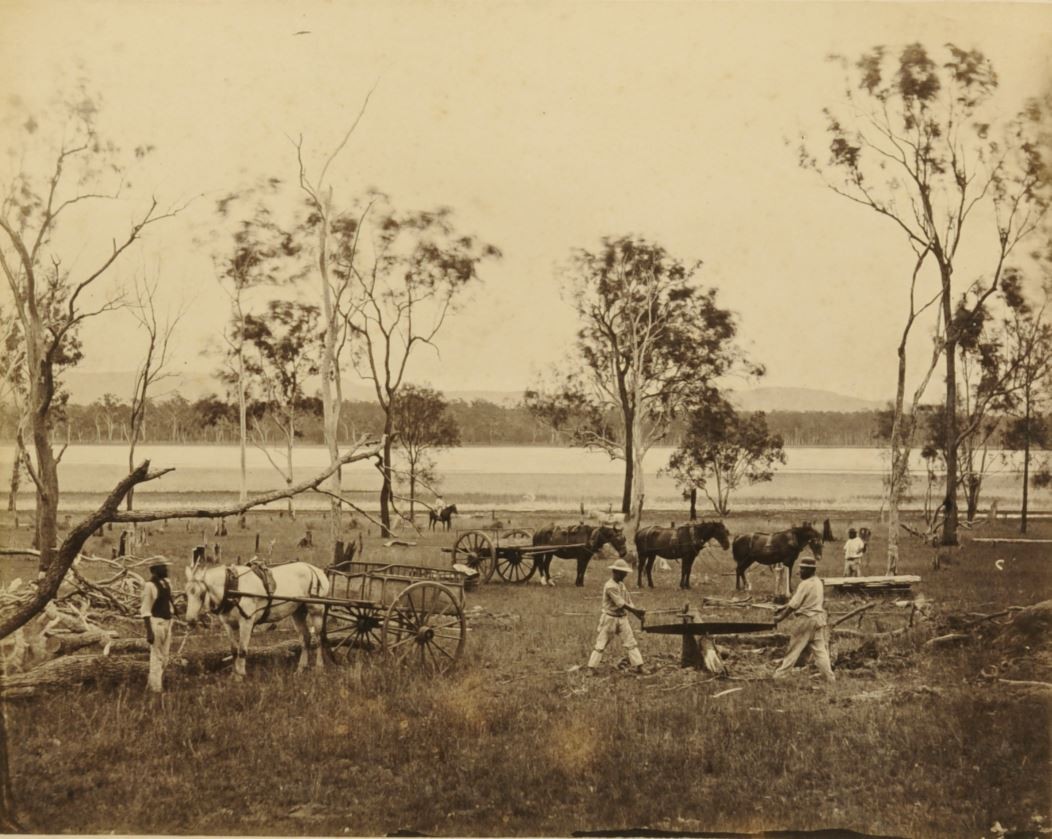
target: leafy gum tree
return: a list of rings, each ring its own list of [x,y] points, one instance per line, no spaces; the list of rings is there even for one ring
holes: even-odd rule
[[[998,80],[990,61],[980,52],[946,44],[941,60],[934,58],[923,45],[914,42],[894,54],[887,47],[872,48],[852,64],[839,55],[833,57],[846,73],[843,100],[838,108],[826,108],[828,156],[822,163],[802,144],[799,163],[820,173],[833,192],[871,211],[897,229],[915,256],[917,268],[930,256],[937,273],[939,315],[944,332],[937,345],[945,365],[945,395],[942,432],[947,453],[944,507],[946,512],[943,542],[955,545],[957,538],[956,492],[959,475],[956,446],[951,443],[958,438],[958,335],[954,327],[954,308],[961,290],[955,274],[986,275],[985,291],[974,301],[977,307],[999,292],[1006,261],[1019,244],[1034,232],[1047,211],[1049,199],[1046,163],[1037,137],[1044,119],[1045,106],[1033,101],[1011,120],[999,120],[994,106]],[[902,379],[900,375],[891,445],[893,481],[906,447]],[[960,260],[966,235],[969,247],[986,255],[979,264],[965,269]],[[889,564],[897,550],[897,519],[889,523]]]
[[[435,466],[431,452],[460,445],[460,431],[455,420],[449,411],[449,404],[441,393],[429,387],[406,384],[393,400],[393,424],[397,447],[401,452],[407,466],[409,489],[409,521],[414,521],[417,484],[422,482],[432,488],[436,480]]]
[[[1009,314],[1004,320],[1002,328],[1007,353],[1016,359],[1016,379],[1017,391],[1003,439],[1004,448],[1023,452],[1023,462],[1020,533],[1027,533],[1032,452],[1036,448],[1048,449],[1052,441],[1047,414],[1052,380],[1052,323],[1048,322],[1050,285],[1046,282],[1039,305],[1026,299],[1015,284],[1006,287],[1006,297],[1016,297],[1015,305],[1009,305]]]
[[[606,238],[597,252],[578,250],[572,256],[569,271],[569,293],[580,322],[576,345],[576,363],[552,389],[526,391],[525,402],[533,414],[568,434],[571,444],[598,449],[626,463],[622,510],[625,514],[631,551],[645,496],[643,459],[647,451],[665,436],[688,395],[715,390],[715,381],[745,360],[734,342],[737,327],[732,313],[718,306],[715,289],[703,289],[695,280],[700,263],[686,265],[657,244],[637,237]]]
[[[304,382],[319,371],[319,307],[294,301],[270,300],[264,315],[246,315],[244,322],[244,342],[251,348],[245,363],[246,374],[255,382],[255,389],[261,394],[266,411],[258,422],[271,421],[276,425],[283,439],[286,457],[284,469],[275,462],[264,440],[257,445],[290,487],[294,482],[293,450],[299,431],[299,416],[310,407],[304,391]],[[293,497],[288,497],[289,516],[295,517]]]
[[[729,495],[744,483],[754,483],[772,480],[776,463],[786,463],[782,437],[769,431],[764,412],[741,414],[724,398],[707,398],[689,405],[685,412],[686,428],[679,446],[670,456],[668,470],[690,501],[690,518],[695,520],[697,491],[701,489],[717,514],[724,516],[730,514]]]
[[[395,428],[394,406],[405,379],[411,357],[421,346],[436,349],[436,338],[457,300],[478,277],[482,262],[502,256],[498,248],[455,230],[451,209],[401,212],[391,207],[385,195],[371,194],[362,209],[334,219],[333,234],[339,245],[334,249],[331,268],[335,278],[349,287],[339,311],[350,332],[348,345],[354,370],[373,386],[377,402],[384,414],[384,449],[381,464],[380,520],[386,535],[390,533],[392,501],[392,456]],[[357,245],[364,226],[367,232],[368,248]]]

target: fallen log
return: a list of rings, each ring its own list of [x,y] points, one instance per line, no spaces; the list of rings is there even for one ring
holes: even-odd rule
[[[829,625],[831,629],[836,627],[840,624],[844,622],[858,614],[862,613],[876,605],[876,603],[868,603],[853,610],[839,617]]]
[[[90,629],[86,632],[55,634],[50,636],[59,643],[55,651],[55,655],[67,655],[88,646],[97,645],[104,645],[114,640],[115,632],[96,629]]]
[[[925,642],[924,646],[934,647],[948,646],[972,640],[971,636],[963,633],[950,633],[945,635],[935,637]]]
[[[996,537],[973,537],[969,541],[981,543],[1018,543],[1041,544],[1052,544],[1052,539],[1034,538],[1018,538]]]
[[[1052,683],[1026,680],[1016,680],[1003,678],[999,678],[997,682],[1015,686],[1035,687],[1046,688],[1052,688]]]
[[[64,656],[45,663],[25,673],[6,675],[0,682],[0,698],[25,695],[26,689],[37,690],[58,687],[67,687],[86,683],[107,684],[140,680],[144,682],[149,668],[148,661],[128,655],[108,655],[96,654]],[[186,672],[211,672],[222,669],[234,660],[231,651],[211,651],[188,654],[173,659],[168,672],[177,669]],[[301,644],[297,639],[269,646],[249,650],[248,661],[257,663],[288,658],[300,652]]]

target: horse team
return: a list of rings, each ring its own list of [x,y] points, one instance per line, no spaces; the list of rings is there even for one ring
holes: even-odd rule
[[[809,522],[773,533],[758,532],[740,535],[732,541],[725,525],[719,521],[701,521],[678,526],[665,527],[653,525],[641,528],[636,532],[637,585],[642,586],[645,573],[648,586],[653,588],[652,568],[656,559],[677,560],[681,563],[680,588],[689,590],[692,567],[696,557],[709,541],[716,541],[723,550],[731,550],[736,563],[736,590],[751,588],[745,571],[752,565],[783,566],[788,570],[787,583],[799,554],[809,548],[817,559],[822,555],[822,534]],[[626,538],[620,528],[607,525],[582,524],[568,526],[549,525],[536,531],[533,537],[534,547],[553,547],[552,551],[535,553],[534,558],[541,583],[551,585],[550,563],[553,558],[574,559],[577,563],[575,584],[582,587],[589,560],[608,543],[622,558],[627,552]]]

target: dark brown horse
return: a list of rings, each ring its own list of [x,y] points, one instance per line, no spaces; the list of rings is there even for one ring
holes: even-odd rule
[[[769,566],[785,565],[788,570],[788,577],[791,577],[793,565],[804,548],[810,547],[816,558],[820,558],[822,553],[822,536],[810,523],[806,522],[801,525],[773,533],[756,532],[751,534],[738,536],[734,539],[732,549],[736,565],[736,590],[751,588],[746,577],[746,569],[755,562]],[[787,578],[787,589],[791,585]]]
[[[586,568],[592,556],[608,543],[612,545],[620,557],[626,554],[626,541],[622,531],[607,525],[598,526],[586,524],[567,526],[559,526],[552,524],[535,531],[533,538],[533,546],[564,546],[552,551],[533,554],[541,584],[553,585],[550,575],[550,564],[553,557],[577,560],[576,586],[583,586]]]
[[[429,510],[429,530],[434,528],[437,523],[441,522],[444,526],[444,530],[449,530],[451,525],[451,516],[458,513],[457,506],[453,504],[444,507],[437,511],[433,510]]]
[[[681,560],[680,589],[690,589],[690,577],[695,557],[710,539],[716,539],[723,549],[727,550],[731,547],[728,530],[721,521],[703,521],[675,527],[647,526],[637,531],[635,541],[639,562],[636,585],[642,587],[642,578],[645,571],[649,587],[653,589],[652,570],[656,557]]]

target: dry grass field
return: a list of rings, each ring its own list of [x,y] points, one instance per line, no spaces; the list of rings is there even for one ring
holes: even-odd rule
[[[617,668],[621,650],[613,644],[598,678],[580,672],[593,640],[605,567],[594,562],[581,589],[573,586],[572,562],[554,561],[555,588],[492,582],[466,594],[470,634],[456,671],[436,680],[408,674],[363,654],[360,664],[294,673],[294,662],[250,663],[247,680],[169,670],[169,691],[160,704],[138,683],[88,686],[5,703],[15,795],[25,827],[40,832],[311,834],[555,835],[636,828],[693,833],[836,828],[880,835],[923,837],[994,836],[998,828],[1034,833],[1050,825],[1050,690],[1000,680],[1052,682],[1052,646],[1041,628],[1024,637],[1001,625],[1011,614],[965,628],[970,640],[956,646],[926,647],[924,641],[1011,606],[1030,606],[1049,596],[1052,567],[1050,545],[966,543],[940,571],[930,569],[931,550],[907,538],[899,571],[924,578],[916,590],[931,602],[931,616],[908,632],[876,642],[849,633],[836,636],[837,684],[827,687],[808,668],[777,684],[768,678],[781,649],[718,643],[731,675],[721,679],[680,667],[678,638],[638,633],[649,672],[637,676]],[[289,520],[261,512],[220,540],[225,560],[251,556],[256,532],[275,560],[299,558],[326,565],[332,552],[320,513]],[[698,558],[690,592],[677,589],[678,569],[655,573],[656,589],[638,592],[637,603],[652,611],[734,594],[733,560],[715,545]],[[375,532],[365,537],[366,560],[448,566],[453,534],[423,534],[416,546],[384,548]],[[201,524],[174,523],[152,534],[145,553],[164,553],[182,566],[202,537]],[[731,533],[787,526],[793,519],[826,517],[820,510],[729,518]],[[905,611],[886,603],[846,625],[865,634],[903,627]],[[849,524],[874,527],[869,572],[880,573],[885,539],[872,518],[834,515],[835,534],[842,539]],[[755,601],[771,601],[773,579],[765,568],[751,571]],[[840,542],[827,545],[820,575],[840,576]],[[199,628],[185,643],[188,651],[216,643],[219,628]],[[30,533],[5,519],[0,535],[3,544],[26,544]],[[504,525],[536,527],[554,517],[517,514]],[[981,535],[1015,536],[1015,522],[983,526]],[[7,561],[2,578],[31,575],[32,565]],[[116,533],[92,540],[90,551],[109,556]],[[316,540],[313,551],[294,547],[309,522]],[[830,613],[847,613],[857,601],[829,598]],[[1052,538],[1052,523],[1041,521],[1030,536]],[[257,646],[287,633],[285,628],[255,636]],[[764,620],[770,613],[738,609],[735,617]]]

